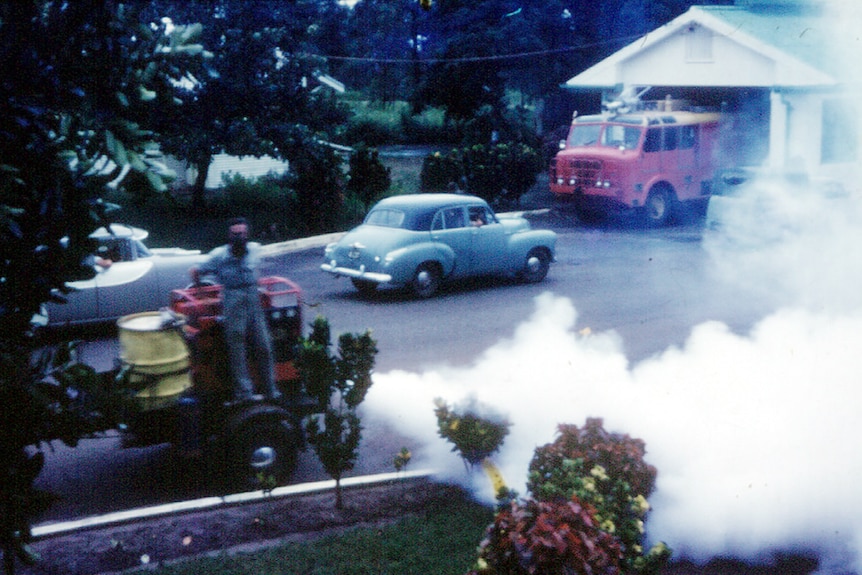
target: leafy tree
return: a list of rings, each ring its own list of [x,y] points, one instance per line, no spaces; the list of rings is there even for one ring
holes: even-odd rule
[[[205,181],[213,156],[222,152],[237,156],[270,156],[291,161],[316,139],[326,139],[329,128],[344,123],[346,114],[332,97],[312,90],[315,77],[325,70],[325,60],[296,55],[309,51],[304,41],[317,36],[316,11],[311,10],[312,3],[277,3],[262,1],[232,0],[181,3],[164,1],[150,5],[149,12],[157,16],[162,10],[176,20],[197,19],[205,24],[202,42],[215,53],[206,71],[190,80],[196,87],[193,99],[175,114],[159,116],[165,135],[163,145],[166,152],[185,160],[197,168],[197,176],[192,188],[192,203],[196,208],[205,205]]]
[[[143,25],[132,7],[115,1],[80,0],[75,2],[0,3],[0,91],[4,108],[0,124],[0,332],[0,530],[5,572],[13,573],[16,558],[29,559],[25,548],[31,519],[46,501],[31,487],[43,464],[42,445],[58,438],[73,446],[79,436],[106,424],[82,401],[74,401],[65,390],[82,385],[98,388],[92,370],[74,361],[72,352],[40,359],[35,355],[30,320],[44,302],[61,297],[68,281],[93,277],[94,269],[83,263],[91,248],[87,237],[98,224],[107,222],[109,207],[100,197],[108,189],[135,190],[147,187],[162,192],[172,174],[164,165],[150,121],[152,109],[173,106],[181,98],[173,83],[207,55],[196,39],[201,27],[192,25],[168,29],[162,24]]]
[[[377,351],[376,343],[368,330],[363,334],[342,334],[338,341],[338,356],[331,353],[331,333],[329,321],[319,315],[312,324],[312,331],[308,338],[302,341],[297,365],[305,381],[307,390],[317,401],[323,413],[323,422],[313,417],[308,420],[306,426],[309,441],[328,474],[336,480],[336,508],[343,509],[343,496],[341,486],[341,479],[345,473],[353,468],[357,457],[362,427],[357,411],[372,383],[371,375]]]

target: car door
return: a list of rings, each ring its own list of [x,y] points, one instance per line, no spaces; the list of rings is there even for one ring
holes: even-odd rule
[[[471,274],[486,274],[502,272],[506,267],[507,259],[506,236],[504,226],[500,224],[493,212],[486,206],[482,204],[468,206],[468,213],[471,223]]]
[[[98,313],[100,318],[114,318],[129,314],[160,309],[160,305],[166,305],[163,301],[167,297],[162,294],[156,278],[153,258],[148,258],[132,261],[120,261],[99,272],[95,279]]]
[[[468,225],[467,214],[464,206],[454,206],[441,209],[437,213],[432,223],[431,237],[433,241],[448,245],[455,255],[453,270],[450,275],[454,277],[462,277],[471,274],[472,246],[472,229]]]

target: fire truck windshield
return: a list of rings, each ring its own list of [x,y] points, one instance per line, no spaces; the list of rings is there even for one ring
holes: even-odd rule
[[[632,150],[638,147],[642,131],[639,126],[612,124],[589,124],[577,125],[572,126],[565,147],[601,146],[612,147],[627,150]]]

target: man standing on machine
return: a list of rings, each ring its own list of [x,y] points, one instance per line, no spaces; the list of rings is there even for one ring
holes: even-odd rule
[[[263,399],[255,393],[254,384],[249,372],[248,358],[254,359],[266,395],[277,400],[281,395],[276,385],[272,345],[267,323],[261,304],[257,281],[257,270],[261,257],[261,244],[249,241],[249,223],[243,218],[233,218],[228,225],[228,244],[213,249],[204,263],[189,270],[194,283],[200,283],[201,276],[212,275],[222,285],[224,328],[231,374],[234,380],[236,399],[240,401]]]

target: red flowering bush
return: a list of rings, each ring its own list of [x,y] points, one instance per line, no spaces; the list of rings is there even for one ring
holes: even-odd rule
[[[619,574],[622,554],[619,544],[613,536],[599,529],[595,522],[594,509],[575,498],[568,501],[561,500],[544,502],[528,499],[521,503],[514,501],[498,512],[481,545],[477,568],[469,575],[566,575],[576,573],[588,573],[607,575]]]
[[[657,470],[644,461],[645,443],[626,434],[611,433],[604,429],[602,419],[589,417],[584,428],[569,424],[558,426],[558,437],[554,442],[536,449],[529,468],[528,488],[537,500],[546,501],[575,497],[593,506],[600,529],[614,536],[619,541],[623,555],[622,565],[625,571],[653,572],[669,557],[669,551],[662,543],[644,555],[643,545],[645,534],[644,521],[649,508],[647,497],[653,492]]]
[[[625,481],[633,491],[646,497],[653,492],[657,470],[644,461],[645,445],[642,439],[632,438],[628,434],[611,433],[605,430],[602,418],[588,418],[583,428],[570,424],[558,425],[558,437],[554,442],[536,449],[529,468],[529,488],[537,497],[545,499],[565,494],[568,489],[560,473],[566,460],[582,460],[586,467],[602,466],[607,474],[619,481]]]
[[[654,490],[656,469],[644,461],[645,443],[623,434],[609,433],[603,428],[601,419],[588,419],[585,426],[560,425],[554,442],[536,449],[529,470],[528,487],[532,497],[502,504],[482,543],[476,569],[469,575],[521,575],[657,573],[670,556],[670,550],[661,542],[644,554],[644,523],[649,507],[646,497]]]

